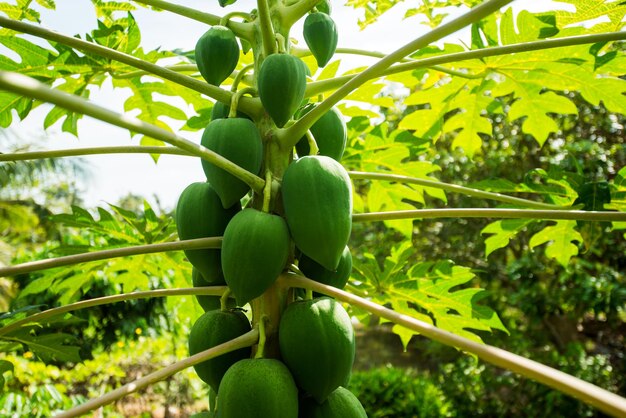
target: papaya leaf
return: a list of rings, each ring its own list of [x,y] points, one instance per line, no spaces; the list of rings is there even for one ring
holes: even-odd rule
[[[387,130],[387,124],[381,124],[367,134],[361,146],[344,157],[343,162],[349,169],[360,171],[375,172],[385,172],[412,177],[426,178],[436,180],[428,175],[440,169],[438,166],[428,161],[417,161],[411,158],[410,140],[406,139],[406,132],[396,131],[390,134]],[[438,189],[399,183],[392,183],[380,181],[371,181],[366,195],[364,199],[365,207],[370,211],[377,211],[406,210],[415,209],[415,204],[426,204],[425,194],[446,202],[445,193]],[[413,220],[408,220],[384,221],[387,226],[397,229],[409,238],[413,234]]]
[[[481,230],[481,235],[490,234],[485,240],[485,256],[486,258],[495,250],[506,247],[513,238],[521,231],[525,230],[526,226],[534,222],[533,220],[521,219],[506,219],[492,222],[486,226]]]
[[[560,263],[565,268],[572,257],[578,255],[578,246],[574,242],[584,243],[582,235],[575,229],[576,225],[576,221],[566,220],[560,220],[554,225],[546,227],[532,236],[529,242],[529,247],[532,249],[540,245],[547,243],[546,256],[554,259]]]
[[[72,335],[63,333],[50,333],[39,335],[32,335],[29,331],[20,330],[7,334],[1,338],[20,343],[24,346],[39,358],[46,363],[61,361],[62,362],[77,362],[81,361],[79,352],[81,347],[73,344],[76,342],[76,337]]]
[[[608,18],[609,22],[605,22],[597,23],[589,29],[594,33],[618,31],[625,26],[624,18],[626,15],[626,4],[620,1],[608,2],[605,0],[555,0],[560,3],[566,3],[574,6],[576,10],[575,12],[560,10],[556,12],[557,23],[558,27],[562,28],[577,24],[594,20],[600,18]]]
[[[415,250],[410,242],[404,242],[392,248],[391,253],[384,261],[382,268],[372,255],[362,260],[355,260],[352,278],[359,282],[358,289],[374,302],[389,306],[393,309],[432,323],[441,328],[481,343],[481,337],[471,330],[492,332],[497,329],[508,333],[495,311],[479,302],[487,295],[483,289],[473,288],[457,288],[469,283],[475,276],[469,268],[455,265],[449,261],[427,262],[415,262]],[[401,338],[405,344],[409,338],[406,330],[401,330]]]

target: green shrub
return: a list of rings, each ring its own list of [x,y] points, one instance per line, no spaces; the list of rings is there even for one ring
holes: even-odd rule
[[[429,377],[414,370],[389,367],[384,367],[365,371],[358,371],[353,374],[348,387],[359,399],[367,413],[369,418],[415,418],[446,417],[453,416],[451,404],[446,398],[443,393]]]

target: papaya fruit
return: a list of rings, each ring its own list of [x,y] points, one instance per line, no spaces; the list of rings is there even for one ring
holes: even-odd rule
[[[322,0],[316,4],[316,8],[319,12],[324,13],[328,15],[330,15],[332,11],[332,6],[330,0]]]
[[[230,110],[230,106],[227,105],[221,102],[217,101],[213,106],[211,113],[211,121],[218,119],[225,119],[228,117]],[[238,110],[236,113],[236,118],[246,118],[251,119],[246,114]]]
[[[260,359],[244,359],[232,365],[223,377],[217,396],[217,416],[221,418],[298,418],[298,392],[292,376],[287,368],[281,361],[274,359],[258,358]]]
[[[280,352],[283,360],[291,372],[297,385],[307,393],[313,396],[317,402],[322,403],[337,387],[347,384],[350,377],[355,354],[355,339],[352,324],[348,314],[339,302],[327,297],[293,302],[284,311],[279,324],[279,342]]]
[[[297,247],[306,255],[330,271],[336,270],[350,235],[352,222],[352,186],[347,172],[338,162],[327,156],[306,156],[292,162],[284,172],[281,189],[285,216],[292,237]]]
[[[288,54],[271,54],[263,61],[259,70],[258,79],[258,93],[263,106],[274,122],[279,128],[284,126],[287,121],[292,117],[300,105],[303,99],[306,86],[306,76],[307,68],[303,61],[296,57]]]
[[[323,403],[319,404],[312,397],[303,398],[299,404],[299,418],[367,418],[367,414],[362,405],[356,396],[346,388],[340,386],[331,393]]]
[[[217,119],[210,122],[204,130],[201,141],[202,145],[236,164],[242,168],[254,174],[259,174],[263,158],[263,144],[258,130],[252,121],[242,118],[229,118],[227,119]],[[202,167],[207,178],[215,190],[225,208],[231,206],[240,200],[251,189],[246,183],[224,170],[202,159]]]
[[[178,233],[180,240],[223,236],[227,224],[235,214],[241,210],[241,206],[238,202],[228,207],[224,208],[214,188],[208,182],[195,182],[186,187],[179,197],[175,215]],[[219,285],[225,283],[222,272],[219,249],[198,249],[194,250],[184,250],[186,256],[189,261],[201,274],[207,285]]]
[[[337,47],[338,39],[338,33],[335,22],[327,13],[310,13],[304,21],[303,30],[304,39],[312,54],[315,58],[319,67],[324,67],[330,60],[334,54]]]
[[[235,216],[228,225],[224,233],[223,238],[221,257],[225,280],[240,306],[259,296],[269,288],[286,266],[289,254],[290,244],[289,230],[286,223],[282,217],[250,208],[246,208]]]
[[[346,245],[341,255],[340,261],[336,270],[332,271],[325,268],[304,254],[300,258],[298,266],[301,272],[307,277],[318,282],[341,289],[345,287],[352,271],[352,258],[350,250]]]
[[[238,62],[240,53],[240,49],[234,34],[228,27],[217,25],[212,27],[199,38],[195,47],[195,58],[199,71],[204,79],[211,85],[218,86],[234,71]]]
[[[205,295],[196,295],[196,299],[205,312],[213,310],[221,309],[221,296]],[[222,277],[222,282],[210,283],[205,280],[198,270],[194,267],[192,270],[192,283],[194,287],[217,286],[226,284]],[[230,297],[227,301],[227,308],[235,308],[235,300]]]
[[[319,149],[319,155],[324,155],[332,158],[337,161],[341,161],[347,142],[347,129],[345,121],[338,109],[332,108],[321,117],[311,126],[310,130],[316,142]],[[300,139],[296,146],[297,153],[299,157],[309,155],[310,151],[309,144],[306,135]],[[314,105],[306,105],[300,113],[300,115],[304,115],[314,108]]]
[[[251,324],[241,310],[212,310],[205,313],[198,318],[191,329],[188,340],[189,354],[193,355],[231,340],[240,336],[251,330]],[[197,364],[193,366],[199,377],[217,392],[224,374],[234,364],[239,361],[251,357],[251,347],[244,347]]]

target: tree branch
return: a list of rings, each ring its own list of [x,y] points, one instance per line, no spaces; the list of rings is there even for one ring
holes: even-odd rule
[[[626,222],[626,212],[581,211],[579,210],[553,210],[521,209],[479,208],[472,208],[450,209],[424,209],[399,211],[377,212],[355,214],[351,217],[353,222],[367,222],[404,219],[453,218],[485,218],[518,219],[559,220],[573,220],[607,222]]]
[[[319,283],[301,276],[289,274],[279,277],[278,284],[284,287],[298,287],[332,296],[341,301],[356,306],[380,317],[419,333],[424,336],[445,345],[454,347],[475,355],[489,363],[511,371],[555,389],[584,402],[594,406],[606,413],[616,416],[626,416],[626,399],[587,382],[537,362],[492,346],[478,343],[438,328],[409,316],[401,314],[377,304],[339,289]]]
[[[258,342],[259,332],[256,328],[241,336],[172,364],[112,391],[98,398],[91,399],[83,404],[61,413],[55,416],[55,418],[71,418],[80,416],[88,412],[115,401],[129,394],[140,390],[166,378],[184,369],[205,361],[235,350],[252,346]]]
[[[6,267],[0,267],[0,277],[4,277],[75,264],[120,257],[171,251],[210,248],[221,248],[222,237],[211,237],[209,238],[203,238],[164,243],[140,245],[122,248],[103,250],[48,259],[29,262]]]
[[[135,118],[117,113],[94,104],[83,98],[57,90],[26,76],[16,73],[0,71],[0,88],[25,96],[52,103],[56,105],[78,113],[87,115],[114,125],[158,139],[178,147],[202,158],[212,164],[227,171],[247,184],[255,191],[261,192],[265,183],[263,179],[251,173],[218,154],[200,145],[179,136],[171,132]]]
[[[626,31],[575,36],[508,45],[448,54],[416,60],[392,66],[384,71],[379,75],[372,76],[368,80],[383,76],[424,68],[430,68],[442,64],[447,64],[469,60],[517,53],[587,44],[622,40],[626,39]],[[326,91],[333,90],[342,86],[352,79],[360,74],[336,77],[331,79],[308,83],[305,93],[305,97],[312,97]]]
[[[0,328],[0,336],[8,334],[16,330],[25,325],[33,323],[40,323],[52,317],[74,311],[102,305],[115,303],[132,300],[149,298],[175,296],[194,295],[209,295],[220,296],[228,289],[227,286],[208,286],[206,287],[183,288],[173,289],[159,289],[147,291],[140,291],[85,300],[39,312],[22,319],[18,320]]]
[[[176,147],[162,146],[112,146],[108,147],[89,147],[54,150],[49,150],[0,154],[0,162],[11,161],[19,161],[50,158],[54,158],[87,155],[116,154],[124,153],[139,154],[163,154],[187,156],[195,156],[194,154]]]
[[[212,26],[220,24],[222,17],[207,13],[201,12],[196,9],[176,4],[161,0],[132,0],[136,2],[165,10]],[[228,26],[236,36],[251,41],[253,34],[253,25],[249,23],[231,21]]]
[[[411,184],[416,184],[425,187],[429,187],[451,192],[463,194],[470,196],[475,197],[503,202],[535,209],[571,210],[572,208],[528,200],[505,195],[466,187],[427,179],[410,177],[406,176],[382,173],[349,171],[348,175],[353,179],[360,179],[379,180]]]

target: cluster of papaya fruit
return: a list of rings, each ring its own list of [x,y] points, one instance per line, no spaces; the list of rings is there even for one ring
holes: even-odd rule
[[[283,159],[271,158],[268,144],[276,139],[262,130],[261,126],[276,130],[312,111],[316,105],[305,103],[307,69],[303,61],[283,50],[263,57],[252,82],[265,111],[258,121],[237,111],[237,100],[229,104],[215,103],[210,121],[202,134],[201,144],[252,174],[265,176],[267,193],[255,193],[245,181],[203,159],[202,165],[207,181],[192,183],[181,193],[176,210],[176,220],[180,240],[223,236],[221,248],[185,250],[186,256],[192,266],[193,286],[227,285],[230,297],[198,296],[197,300],[205,311],[194,323],[189,336],[189,352],[194,354],[229,341],[250,331],[252,326],[242,307],[250,302],[252,317],[266,319],[265,312],[253,312],[266,304],[254,305],[285,271],[295,270],[316,281],[339,288],[346,286],[352,269],[351,253],[347,245],[351,230],[352,202],[351,182],[340,161],[346,146],[347,128],[341,113],[335,107],[323,115],[310,127],[310,134],[302,137]],[[254,354],[251,347],[235,350],[194,366],[198,375],[217,395],[217,417],[226,418],[262,417],[267,418],[329,417],[362,418],[367,416],[357,398],[345,388],[349,380],[355,354],[355,339],[350,317],[340,302],[326,296],[285,291],[288,303],[281,310],[274,333],[278,343],[278,351],[265,356],[262,336]],[[237,67],[240,51],[236,36],[227,26],[215,25],[198,40],[195,52],[199,72],[209,84],[220,86]],[[304,37],[319,66],[327,65],[337,46],[337,30],[330,16],[330,3],[322,2],[305,18]],[[276,175],[271,161],[285,162]],[[272,190],[272,183],[279,184],[278,190]],[[320,151],[310,156],[312,148]]]

